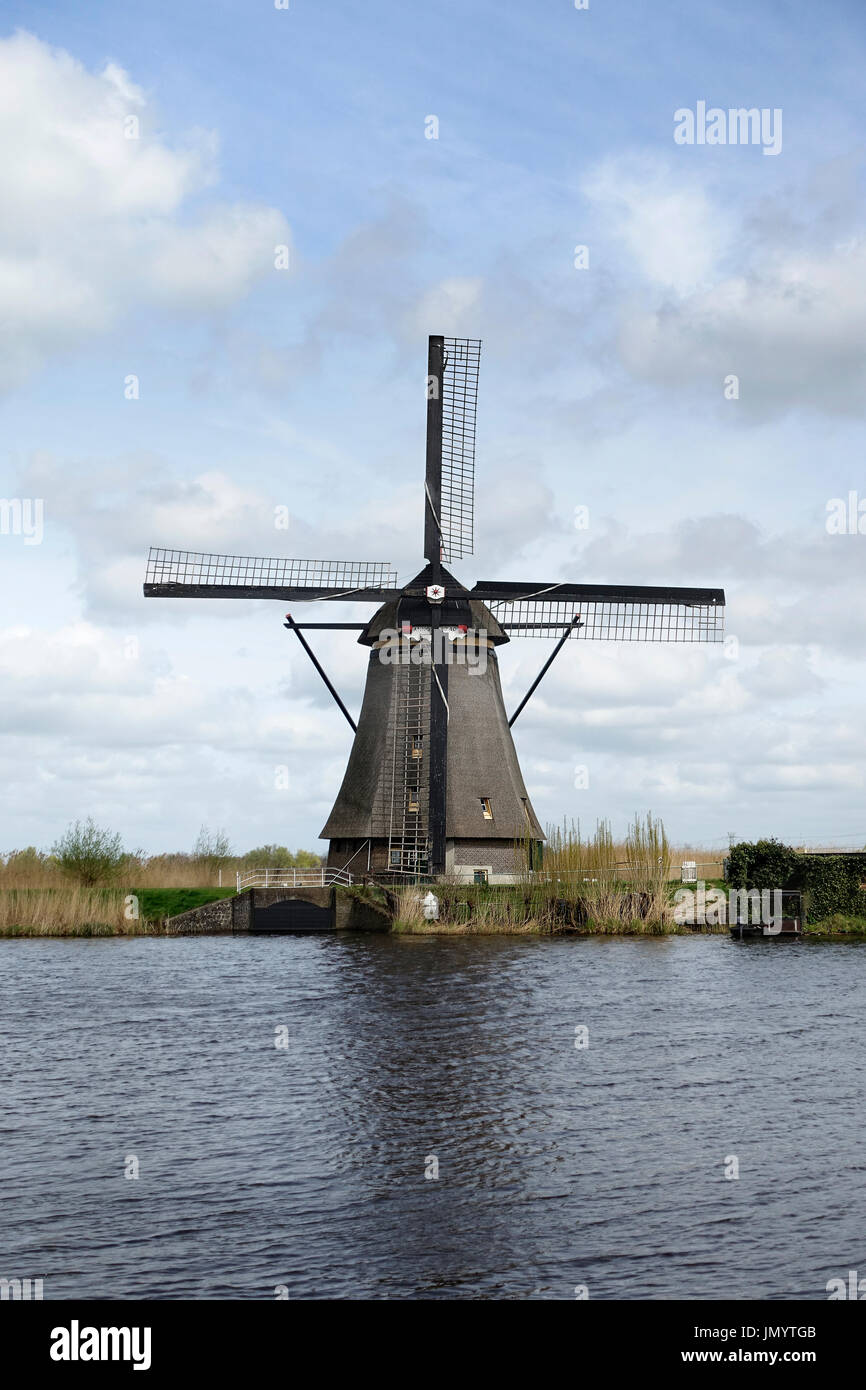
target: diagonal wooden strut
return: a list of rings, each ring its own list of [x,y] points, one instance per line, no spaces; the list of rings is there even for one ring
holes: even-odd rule
[[[562,634],[556,646],[523,699],[508,722],[510,728],[512,726],[538,686],[549,668],[575,628],[581,626],[580,614],[576,614]]]
[[[284,626],[288,629],[294,631],[298,639],[330,693],[342,712],[353,731],[357,734],[357,726],[302,633],[290,614],[287,612]]]

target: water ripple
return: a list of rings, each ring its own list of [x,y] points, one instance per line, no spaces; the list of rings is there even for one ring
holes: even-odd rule
[[[44,1277],[46,1298],[271,1298],[282,1283],[292,1298],[572,1298],[579,1283],[595,1298],[824,1298],[827,1278],[866,1265],[861,1125],[866,1077],[862,1032],[864,951],[851,944],[734,943],[724,938],[649,940],[408,939],[340,937],[0,942],[0,1007],[5,1075],[0,1094],[1,1251],[5,1277]],[[574,1048],[578,1024],[589,1027],[589,1048]],[[739,1159],[739,1180],[723,1177],[730,1154]],[[130,1155],[138,1160],[139,1178],[123,1177]],[[289,1046],[275,1047],[275,1029],[285,1026]]]

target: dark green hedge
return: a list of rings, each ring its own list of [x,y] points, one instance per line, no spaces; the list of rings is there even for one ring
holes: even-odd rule
[[[807,914],[810,921],[820,921],[835,913],[857,916],[866,916],[866,892],[859,886],[866,881],[866,852],[848,856],[803,856],[803,886],[807,894]]]
[[[751,843],[745,842],[732,846],[729,852],[729,878],[733,887],[740,888],[774,889],[795,886],[791,881],[802,858],[792,849],[774,838]]]
[[[866,892],[859,886],[866,882],[866,851],[843,855],[829,855],[801,854],[773,838],[752,843],[743,841],[729,850],[729,881],[734,888],[785,889],[804,891],[806,915],[809,922],[818,922],[836,913],[858,916],[866,916]]]

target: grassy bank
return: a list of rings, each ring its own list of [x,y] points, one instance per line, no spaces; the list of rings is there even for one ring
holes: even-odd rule
[[[866,918],[841,914],[837,913],[818,923],[807,923],[805,927],[805,934],[812,937],[839,938],[866,937]]]
[[[147,921],[156,922],[163,921],[198,906],[225,898],[235,896],[235,887],[228,888],[187,888],[143,889],[137,893],[141,917]]]
[[[590,915],[583,904],[563,898],[545,903],[518,888],[435,885],[435,891],[440,903],[440,918],[431,922],[424,919],[421,899],[428,887],[404,889],[395,895],[377,891],[376,900],[388,898],[394,934],[441,936],[549,936],[560,935],[638,937],[728,933],[727,925],[698,927],[677,924],[672,914],[649,919],[623,911],[615,916]],[[71,889],[60,893],[28,890],[0,893],[0,938],[41,937],[121,937],[166,935],[165,918],[232,894],[230,890],[171,890],[139,894],[139,917],[127,917],[127,895],[103,890]],[[821,922],[807,924],[805,937],[817,940],[866,940],[866,919],[837,914]],[[358,896],[367,896],[359,886]]]
[[[614,916],[573,914],[573,904],[562,902],[556,916],[534,913],[532,901],[511,888],[493,888],[476,895],[472,886],[454,891],[437,884],[434,889],[440,904],[440,917],[432,922],[424,919],[421,898],[428,889],[404,889],[398,894],[393,929],[395,934],[441,936],[502,935],[565,935],[630,937],[700,935],[728,935],[728,924],[689,925],[676,923],[672,912],[650,919],[624,913]],[[866,940],[866,919],[837,914],[820,922],[806,924],[804,938],[816,940]]]
[[[689,934],[694,930],[676,923],[670,904],[614,884],[592,895],[579,892],[574,881],[545,883],[530,886],[489,886],[436,884],[434,891],[439,901],[439,918],[432,922],[424,918],[422,898],[427,889],[406,888],[397,893],[393,909],[394,933],[422,935],[567,935],[663,936]],[[705,928],[708,933],[719,928]]]
[[[425,919],[422,899],[425,889],[405,888],[399,892],[393,922],[394,933],[412,935],[515,935],[608,935],[612,937],[687,935],[695,930],[679,925],[668,910],[648,912],[648,903],[630,891],[612,887],[594,900],[570,891],[571,885],[562,883],[526,892],[522,887],[490,887],[478,892],[472,884],[460,888],[436,883],[434,892],[439,900],[439,917],[433,923]],[[705,933],[728,929],[706,928]]]
[[[140,891],[70,885],[63,887],[8,889],[0,892],[0,937],[93,937],[163,935],[165,920],[193,907],[234,895],[234,889],[153,889]]]

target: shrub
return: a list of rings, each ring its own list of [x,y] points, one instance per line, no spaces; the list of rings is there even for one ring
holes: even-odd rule
[[[742,842],[731,847],[729,854],[729,878],[732,885],[738,888],[776,889],[791,886],[791,882],[803,858],[793,849],[773,837],[752,843]]]
[[[52,851],[61,869],[87,887],[107,882],[114,878],[126,859],[120,835],[98,827],[91,816],[85,821],[77,821],[68,827],[65,833],[55,844]]]
[[[743,841],[730,849],[729,881],[736,888],[787,889],[804,891],[806,912],[809,923],[822,921],[836,914],[855,916],[866,914],[866,893],[862,886],[866,880],[866,851],[842,855],[801,854],[773,837],[752,843]]]

